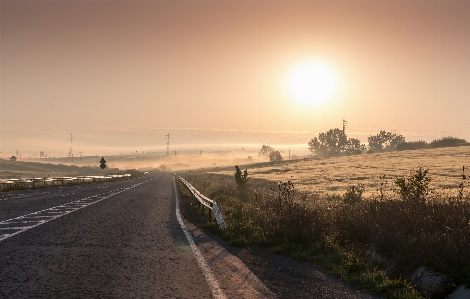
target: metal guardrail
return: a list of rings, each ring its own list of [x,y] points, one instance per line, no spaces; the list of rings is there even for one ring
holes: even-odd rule
[[[221,213],[216,202],[208,198],[201,193],[188,182],[181,177],[179,175],[179,179],[191,193],[193,197],[197,199],[201,205],[207,207],[209,210],[209,218],[211,217],[210,212],[212,211],[219,226],[225,229],[226,229],[226,225],[224,221]]]
[[[55,177],[33,178],[9,179],[0,179],[0,190],[5,189],[10,189],[16,186],[26,188],[30,187],[34,189],[37,185],[48,186],[46,185],[53,186],[60,182],[61,185],[78,183],[93,182],[110,181],[125,178],[131,177],[131,174],[125,174],[121,175],[97,176],[88,176],[66,177]]]

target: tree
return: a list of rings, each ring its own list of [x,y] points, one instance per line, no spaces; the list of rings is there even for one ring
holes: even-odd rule
[[[45,154],[44,153],[42,150],[40,153],[40,158],[43,158]]]
[[[234,175],[237,186],[240,187],[246,186],[246,185],[248,181],[248,172],[246,168],[242,174],[241,170],[240,170],[238,165],[235,165],[235,171]]]
[[[344,152],[345,154],[350,155],[362,154],[362,153],[366,152],[367,149],[365,145],[361,143],[359,139],[351,138],[349,138],[345,147]]]
[[[259,152],[258,155],[260,157],[269,157],[269,154],[273,151],[275,150],[270,146],[266,145],[262,145],[262,147]]]
[[[320,157],[347,155],[361,154],[365,152],[368,148],[363,144],[361,144],[360,140],[355,138],[347,138],[345,131],[345,126],[346,122],[347,121],[343,120],[343,130],[337,128],[331,129],[323,133],[319,133],[318,138],[316,137],[312,139],[308,143],[309,147],[309,151],[316,155]]]
[[[313,154],[314,154],[320,157],[328,156],[329,150],[329,148],[324,144],[319,141],[317,137],[316,137],[309,142],[308,143],[309,147],[309,151]]]
[[[271,162],[280,161],[283,159],[281,153],[278,151],[276,150],[274,150],[269,153],[269,159]]]
[[[381,130],[377,135],[368,137],[369,149],[370,151],[375,152],[388,151],[395,150],[398,145],[405,142],[405,137],[398,135],[395,133],[388,132]]]

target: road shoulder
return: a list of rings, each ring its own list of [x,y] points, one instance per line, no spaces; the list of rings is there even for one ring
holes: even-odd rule
[[[230,253],[225,247],[221,245],[220,240],[215,240],[214,236],[210,236],[201,229],[196,227],[195,225],[185,220],[185,224],[188,230],[191,234],[196,244],[206,260],[209,267],[217,279],[220,286],[227,298],[277,298],[275,294],[269,290],[261,280],[236,256]]]

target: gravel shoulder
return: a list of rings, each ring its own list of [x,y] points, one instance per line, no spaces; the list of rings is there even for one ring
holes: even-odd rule
[[[196,243],[202,252],[228,298],[317,298],[374,299],[385,298],[377,295],[368,294],[348,285],[309,263],[297,261],[291,258],[271,253],[265,248],[253,246],[235,247],[228,244],[219,237],[201,227],[201,220],[197,215],[191,214],[190,197],[184,199],[182,195],[182,210],[186,225],[190,231]]]

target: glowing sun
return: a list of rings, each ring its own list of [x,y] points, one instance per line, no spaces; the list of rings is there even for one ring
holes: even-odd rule
[[[328,101],[334,94],[337,88],[337,79],[333,71],[325,64],[311,62],[309,63],[303,64],[294,68],[290,74],[288,83],[291,94],[302,103],[308,105],[317,105]]]

